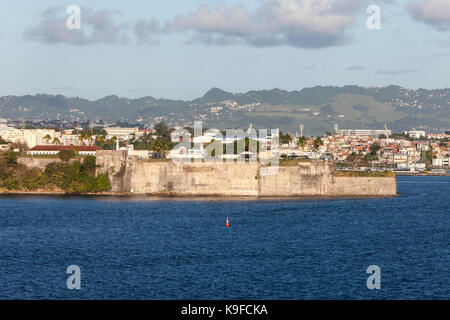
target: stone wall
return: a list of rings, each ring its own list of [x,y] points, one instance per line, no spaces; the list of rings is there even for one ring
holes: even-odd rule
[[[105,173],[111,178],[114,192],[127,192],[137,194],[196,196],[249,196],[272,197],[294,197],[373,196],[396,196],[396,179],[392,177],[336,177],[333,162],[316,160],[308,162],[300,162],[298,166],[279,167],[275,174],[264,174],[266,169],[258,164],[218,163],[191,163],[177,164],[167,161],[160,162],[140,160],[127,156],[126,151],[100,151],[97,155],[98,173]]]
[[[127,160],[127,151],[99,150],[96,153],[96,158],[97,170],[96,174],[106,174],[109,178],[111,182],[113,192],[129,192],[129,184],[128,179],[130,176],[125,177],[126,172]]]
[[[40,169],[44,170],[48,164],[56,162],[58,163],[62,160],[58,158],[36,158],[30,157],[32,158],[24,157],[20,157],[17,159],[17,163],[25,165],[28,169]]]
[[[171,162],[156,162],[134,161],[129,168],[131,175],[129,190],[131,193],[152,194],[167,193],[177,195],[213,195],[236,196],[258,196],[258,178],[259,166],[256,164],[217,164],[209,163],[175,164]]]
[[[288,196],[326,196],[330,194],[330,191],[333,180],[332,171],[334,171],[334,165],[325,161],[312,161],[308,162],[300,162],[298,166],[279,167],[277,173],[272,175],[265,175],[261,176],[261,180],[259,194],[261,196],[275,196],[279,197]]]
[[[392,196],[397,194],[397,187],[396,178],[384,177],[335,177],[334,182],[331,187],[330,195],[335,196]]]

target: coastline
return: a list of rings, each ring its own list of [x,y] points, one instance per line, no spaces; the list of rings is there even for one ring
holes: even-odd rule
[[[424,173],[406,172],[396,172],[394,173],[398,176],[418,176],[431,177],[435,176],[436,177],[450,177],[450,174],[436,173],[435,174],[431,173]]]
[[[228,196],[217,194],[207,194],[203,195],[191,194],[164,193],[144,194],[139,194],[127,192],[110,192],[88,193],[69,193],[62,191],[41,191],[8,191],[0,190],[0,197],[9,196],[44,196],[67,197],[97,197],[112,198],[116,197],[121,198],[131,198],[135,199],[142,198],[156,200],[166,200],[183,201],[187,200],[198,201],[252,201],[256,200],[261,201],[284,200],[321,200],[344,199],[360,199],[383,198],[396,198],[399,194],[386,196],[368,195],[342,196],[322,196],[318,195],[292,196],[256,196],[250,195],[232,196]]]
[[[392,195],[338,195],[334,196],[326,195],[314,195],[294,196],[290,195],[282,196],[266,196],[262,195],[258,196],[252,195],[239,195],[207,194],[197,194],[170,192],[140,193],[113,191],[92,192],[84,193],[72,193],[59,189],[42,189],[30,191],[28,190],[14,190],[0,189],[0,196],[52,196],[77,197],[81,196],[86,197],[119,197],[123,198],[127,197],[132,198],[141,198],[185,200],[217,200],[221,201],[234,200],[266,200],[317,199],[329,200],[330,199],[346,199],[395,198],[400,194]],[[450,177],[448,174],[424,174],[404,173],[395,175],[400,176],[438,177]]]

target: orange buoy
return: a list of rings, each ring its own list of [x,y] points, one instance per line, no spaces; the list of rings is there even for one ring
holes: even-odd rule
[[[227,216],[226,223],[226,227],[229,227],[230,226],[229,221]]]

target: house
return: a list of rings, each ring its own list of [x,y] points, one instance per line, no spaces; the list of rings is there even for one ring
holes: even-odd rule
[[[399,153],[395,153],[397,154],[394,154],[394,163],[396,164],[403,163],[407,163],[408,161],[408,154]]]
[[[88,155],[92,155],[95,156],[97,150],[103,150],[99,147],[95,146],[72,146],[52,145],[41,145],[31,148],[27,153],[27,154],[32,155],[54,155],[58,154],[61,150],[74,149],[76,149],[80,155],[84,156]]]

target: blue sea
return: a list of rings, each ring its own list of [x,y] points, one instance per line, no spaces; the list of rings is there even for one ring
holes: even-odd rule
[[[0,299],[450,299],[450,177],[398,177],[399,196],[391,198],[319,199],[189,199],[130,197],[0,196]],[[66,283],[69,275],[65,272],[70,264],[80,267],[81,290],[68,290]],[[365,282],[370,275],[366,271],[369,265],[380,266],[380,289],[369,290]],[[231,226],[225,227],[227,216]]]

